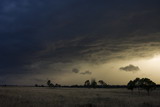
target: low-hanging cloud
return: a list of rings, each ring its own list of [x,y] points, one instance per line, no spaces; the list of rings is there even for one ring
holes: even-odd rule
[[[91,75],[93,73],[89,71],[84,71],[86,72],[82,72],[79,74],[86,75]]]
[[[119,69],[127,72],[131,72],[140,71],[140,68],[137,66],[131,64],[129,65],[124,67],[120,67]]]
[[[75,68],[73,68],[72,71],[74,73],[79,73],[79,69]]]

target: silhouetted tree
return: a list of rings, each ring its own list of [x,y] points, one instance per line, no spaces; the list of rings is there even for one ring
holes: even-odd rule
[[[144,78],[140,79],[141,78],[136,78],[136,79],[132,81],[131,79],[127,85],[127,88],[133,92],[134,88],[138,88],[138,90],[141,88],[147,91],[147,92],[149,96],[150,91],[151,91],[155,89],[156,89],[156,83],[155,83],[149,79],[148,78]]]
[[[135,78],[137,79],[133,80],[134,84],[134,88],[138,88],[139,95],[140,93],[140,78]]]
[[[55,87],[61,87],[61,85],[59,84],[55,84]]]
[[[90,87],[90,81],[88,80],[86,80],[84,84],[85,87]]]
[[[142,78],[142,80],[141,78],[139,82],[140,88],[141,88],[146,90],[149,96],[150,92],[151,91],[153,90],[156,89],[156,83],[155,83],[149,79],[147,78]]]
[[[99,82],[102,88],[107,87],[107,84],[102,80],[97,81]]]
[[[139,87],[140,83],[139,85],[140,78],[135,78],[137,79],[133,80],[134,83],[136,88]]]
[[[47,83],[48,86],[50,87],[54,87],[54,84],[50,82],[52,81],[48,80]]]
[[[49,79],[47,82],[48,87],[49,85],[50,87],[51,82]]]
[[[48,86],[50,87],[54,87],[54,84],[52,83]]]
[[[35,84],[35,87],[38,87],[38,84]]]
[[[44,85],[41,85],[41,87],[44,87]]]
[[[91,84],[89,85],[93,88],[96,88],[97,84],[96,80],[95,79],[91,79]]]
[[[131,80],[130,80],[127,85],[127,88],[132,91],[132,94],[135,87],[135,83]]]

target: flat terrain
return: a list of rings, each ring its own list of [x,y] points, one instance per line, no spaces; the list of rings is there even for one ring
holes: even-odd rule
[[[133,94],[128,90],[124,88],[125,89],[93,89],[73,88],[58,88],[38,87],[0,87],[0,107],[160,107],[160,90],[156,90],[151,93],[149,97],[145,91],[141,91],[139,95],[138,91],[133,92]]]

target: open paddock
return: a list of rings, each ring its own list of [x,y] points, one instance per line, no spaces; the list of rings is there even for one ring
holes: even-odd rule
[[[151,92],[150,96],[148,96],[146,91],[140,91],[140,93],[136,90],[132,93],[128,90],[124,88],[110,89],[98,89],[78,88],[58,88],[38,87],[0,87],[0,106],[3,107],[160,107],[160,90],[158,89]]]

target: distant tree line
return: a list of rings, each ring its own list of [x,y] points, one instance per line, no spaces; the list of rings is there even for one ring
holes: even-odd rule
[[[130,90],[131,90],[132,94],[134,90],[134,89],[138,89],[138,92],[140,92],[140,90],[146,90],[148,94],[149,95],[151,91],[155,90],[157,88],[155,87],[160,87],[160,85],[158,85],[148,78],[137,78],[133,80],[130,80],[127,85],[109,85],[105,82],[103,80],[99,80],[97,83],[96,79],[86,80],[84,83],[84,85],[76,85],[66,86],[62,86],[59,84],[54,84],[50,81],[52,80],[47,80],[47,83],[46,83],[48,87],[52,88],[57,87],[62,87],[66,88],[64,87],[73,88],[126,88]],[[35,87],[44,87],[46,86],[42,85],[35,84]]]
[[[35,84],[35,87],[44,87],[44,85],[41,85]]]
[[[86,80],[84,83],[84,85],[76,85],[66,86],[62,86],[59,84],[54,84],[50,81],[52,80],[48,80],[46,84],[47,84],[47,86],[51,88],[56,87],[71,87],[75,88],[73,87],[78,88],[107,88],[108,86],[103,80],[99,80],[97,83],[95,79],[91,79],[91,82],[90,80]],[[39,85],[35,84],[36,87],[41,87]]]
[[[46,85],[41,85],[35,84],[35,87],[46,87],[47,84],[47,87],[53,87],[51,88],[56,87],[61,87],[61,85],[59,84],[54,84],[50,81],[52,80],[47,80],[47,81]]]

